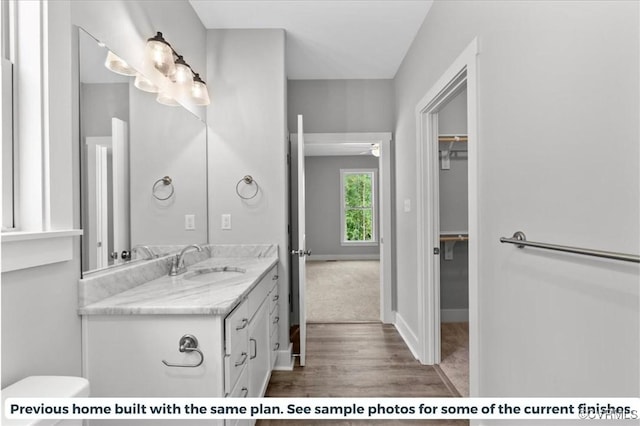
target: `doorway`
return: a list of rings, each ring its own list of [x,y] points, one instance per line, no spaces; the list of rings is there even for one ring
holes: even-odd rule
[[[379,297],[376,320],[387,323],[393,323],[391,304],[391,258],[393,240],[391,230],[391,133],[314,133],[304,135],[304,152],[310,156],[306,158],[335,157],[347,157],[374,158],[371,151],[375,149],[379,157],[377,161],[377,177],[376,181],[378,202],[377,246],[378,255],[358,260],[375,260],[379,262],[379,278],[377,284]],[[326,231],[340,247],[340,216],[339,203],[340,191],[340,166],[337,166],[333,188],[336,196],[315,196],[313,200],[321,202],[319,206],[313,208],[313,216],[320,219],[331,215],[335,221],[332,229]],[[309,183],[316,184],[326,179],[322,178],[300,182],[298,178],[297,149],[298,135],[292,134],[290,139],[291,143],[291,205],[292,239],[291,246],[294,250],[298,245],[297,237],[298,211],[297,194],[299,184],[307,187],[307,200],[312,198],[308,190]],[[346,252],[335,254],[318,246],[314,247],[314,239],[307,234],[306,247],[312,254],[306,258],[310,265],[316,261],[347,261],[356,260]],[[292,309],[291,313],[294,350],[298,346],[295,341],[301,306],[307,300],[301,300],[297,277],[296,262],[292,262]],[[312,218],[305,212],[307,232]],[[327,201],[329,197],[333,197],[334,207],[329,208]],[[307,177],[308,171],[304,170],[302,174]],[[308,290],[302,293],[307,294]]]
[[[451,244],[449,254],[441,239],[443,232],[441,225],[451,219],[441,220],[440,174],[441,164],[441,151],[454,150],[456,136],[462,139],[463,135],[450,135],[454,140],[447,140],[443,150],[439,141],[439,114],[449,103],[466,90],[466,122],[467,192],[467,209],[462,209],[467,216],[465,233],[463,217],[453,224],[449,237],[458,238],[459,242],[466,244],[468,256],[467,267],[469,358],[469,396],[477,396],[478,334],[478,314],[477,310],[478,288],[478,240],[479,236],[477,207],[478,193],[477,189],[478,175],[477,159],[478,145],[477,133],[476,72],[477,40],[474,39],[419,102],[416,108],[417,134],[416,152],[418,159],[418,191],[419,197],[417,205],[418,227],[418,289],[420,322],[418,355],[423,364],[440,364],[442,360],[441,312],[441,263],[445,254],[456,256]],[[453,154],[447,153],[449,163]]]

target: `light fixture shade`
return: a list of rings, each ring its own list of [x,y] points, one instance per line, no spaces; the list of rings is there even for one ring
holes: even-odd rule
[[[380,157],[380,149],[379,144],[372,144],[370,151],[372,155],[376,157]]]
[[[173,50],[169,44],[164,39],[161,32],[158,32],[157,35],[152,38],[148,39],[145,50],[145,54],[148,61],[154,65],[154,67],[164,75],[169,77],[173,76],[176,70],[173,55]]]
[[[159,92],[156,99],[157,102],[167,106],[178,106],[180,105],[174,98],[163,92]]]
[[[109,50],[104,64],[106,68],[118,74],[126,76],[132,76],[136,75],[136,71],[132,68],[123,60],[112,52]]]
[[[210,104],[210,100],[207,87],[205,83],[199,76],[197,72],[193,78],[193,83],[191,93],[192,102],[196,105],[206,106]]]
[[[157,86],[143,75],[137,72],[134,83],[135,87],[143,91],[153,93],[157,93],[159,90]]]
[[[174,83],[178,86],[181,96],[186,97],[190,97],[193,83],[193,78],[192,71],[188,64],[183,60],[182,56],[178,56],[178,58],[175,63],[176,68],[176,72],[173,76]]]

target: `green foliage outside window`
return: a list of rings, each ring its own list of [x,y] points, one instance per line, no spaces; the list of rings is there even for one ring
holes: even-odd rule
[[[344,186],[345,219],[345,241],[373,241],[374,237],[373,224],[373,173],[369,172],[363,173],[345,173],[343,182]]]

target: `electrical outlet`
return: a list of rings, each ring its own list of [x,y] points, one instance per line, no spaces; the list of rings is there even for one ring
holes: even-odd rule
[[[191,214],[186,214],[185,217],[185,230],[195,230],[195,215]]]
[[[221,217],[221,229],[226,230],[231,230],[231,215],[229,214],[222,214]]]
[[[404,199],[404,212],[406,213],[411,211],[411,200],[409,199]]]

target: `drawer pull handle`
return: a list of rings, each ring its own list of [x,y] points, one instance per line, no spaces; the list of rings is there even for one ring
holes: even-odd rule
[[[188,334],[182,337],[179,342],[179,351],[183,353],[186,352],[195,352],[199,354],[200,358],[199,362],[192,364],[178,364],[170,363],[162,359],[163,364],[169,367],[184,367],[193,368],[198,367],[202,364],[204,360],[204,356],[202,352],[198,347],[198,341],[196,337]]]
[[[274,275],[272,278],[272,281],[274,281],[278,279],[279,277],[278,275]]]
[[[280,318],[278,317],[280,316],[276,316],[273,321],[273,324],[277,324],[278,323]]]
[[[250,357],[250,359],[255,359],[257,356],[257,343],[256,339],[250,338],[250,343],[253,343],[253,353]]]
[[[240,390],[243,392],[243,396],[242,394],[241,398],[245,398],[247,397],[249,392],[247,387],[244,387]]]
[[[276,342],[274,346],[274,350],[278,350],[280,346],[280,343],[278,342]]]
[[[279,294],[278,294],[274,295],[274,296],[272,300],[275,301],[279,300]]]
[[[239,361],[235,362],[235,367],[238,367],[244,364],[245,364],[246,361],[248,357],[248,354],[245,352],[243,352],[241,353],[242,357],[241,361]]]
[[[236,330],[238,331],[243,329],[247,327],[249,322],[248,319],[244,318],[242,320],[242,325],[238,326],[236,326]]]

